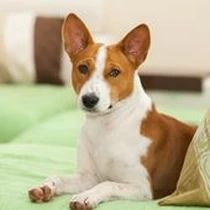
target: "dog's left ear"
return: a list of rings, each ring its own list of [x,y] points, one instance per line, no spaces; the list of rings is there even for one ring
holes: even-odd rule
[[[130,61],[137,67],[145,60],[149,49],[150,43],[150,34],[148,26],[144,24],[141,24],[128,33],[118,45],[123,53],[127,56]]]

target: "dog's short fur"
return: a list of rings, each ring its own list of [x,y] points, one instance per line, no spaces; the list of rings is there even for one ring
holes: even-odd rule
[[[86,121],[82,129],[78,153],[78,171],[76,175],[70,178],[58,177],[51,177],[41,185],[29,191],[29,195],[32,201],[48,201],[55,195],[66,193],[75,194],[70,202],[70,206],[72,210],[91,209],[96,207],[99,203],[115,199],[121,199],[144,200],[163,197],[174,191],[180,173],[187,148],[197,128],[189,126],[163,114],[158,113],[150,98],[146,94],[143,89],[139,78],[137,68],[145,59],[147,55],[150,43],[150,35],[148,27],[143,24],[136,27],[122,39],[119,43],[109,46],[99,43],[95,43],[84,23],[74,14],[70,14],[65,21],[63,29],[63,37],[65,48],[73,64],[72,77],[73,86],[78,96],[78,104],[86,113]]]

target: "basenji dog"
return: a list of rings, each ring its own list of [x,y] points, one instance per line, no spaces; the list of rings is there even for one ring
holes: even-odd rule
[[[85,24],[75,15],[75,14],[71,14],[64,20],[63,31],[63,38],[65,49],[70,58],[73,65],[72,74],[72,81],[73,87],[78,97],[78,103],[81,109],[85,111],[86,115],[86,121],[82,127],[80,140],[78,150],[78,171],[73,177],[50,177],[41,185],[29,190],[29,197],[33,202],[50,201],[55,195],[59,195],[64,193],[75,194],[70,201],[70,208],[73,210],[89,210],[95,208],[99,203],[116,199],[144,200],[160,198],[173,192],[175,189],[180,173],[188,146],[197,128],[183,123],[173,118],[158,112],[153,103],[142,87],[138,72],[139,65],[142,64],[147,56],[150,44],[150,34],[148,26],[144,24],[139,25],[130,32],[119,42],[115,44],[107,46],[103,44],[95,42]]]

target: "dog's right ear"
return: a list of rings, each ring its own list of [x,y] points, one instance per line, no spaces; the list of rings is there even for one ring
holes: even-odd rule
[[[90,33],[85,25],[79,17],[72,13],[68,15],[64,22],[63,27],[62,33],[64,45],[66,51],[69,55],[72,60],[76,54],[77,55],[80,51],[81,51],[85,49],[88,45],[93,43],[93,40],[90,34]]]

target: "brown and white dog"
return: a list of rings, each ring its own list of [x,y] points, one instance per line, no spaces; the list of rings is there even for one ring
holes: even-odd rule
[[[146,57],[149,49],[150,41],[150,35],[148,27],[143,24],[136,27],[123,38],[119,43],[108,46],[99,43],[95,43],[84,23],[75,14],[70,14],[65,20],[63,28],[63,36],[65,48],[73,64],[72,77],[73,86],[78,96],[78,101],[79,105],[86,113],[86,121],[82,129],[78,153],[78,171],[76,175],[68,178],[60,177],[51,177],[41,185],[29,191],[29,196],[31,200],[36,202],[43,201],[48,201],[55,195],[59,195],[63,193],[75,194],[70,203],[70,208],[74,210],[81,210],[92,209],[102,202],[117,199],[122,199],[143,200],[160,198],[173,192],[175,188],[183,163],[186,151],[196,129],[165,115],[159,113],[143,89],[138,74],[137,67],[142,64]]]

